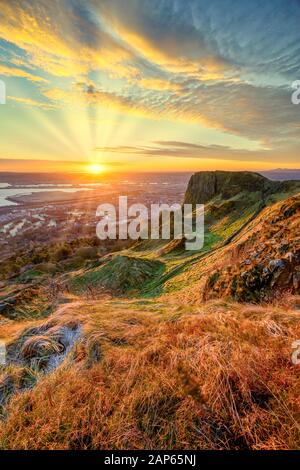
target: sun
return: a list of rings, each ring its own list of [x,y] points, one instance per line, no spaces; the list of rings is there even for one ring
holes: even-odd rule
[[[90,173],[96,175],[103,173],[105,169],[103,165],[95,163],[88,165],[87,170]]]

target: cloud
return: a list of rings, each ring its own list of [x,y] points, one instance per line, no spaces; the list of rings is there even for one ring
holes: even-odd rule
[[[242,149],[234,149],[226,146],[218,145],[200,145],[186,142],[168,141],[159,141],[157,142],[153,142],[151,146],[116,146],[98,147],[94,150],[102,153],[136,155],[139,155],[149,157],[164,157],[181,158],[220,159],[229,160],[233,159],[242,160],[249,160],[253,159],[253,156],[261,155],[268,152],[255,152]]]
[[[231,69],[231,65],[215,48],[216,44],[213,40],[207,41],[206,35],[196,27],[193,21],[193,15],[194,3],[189,1],[184,2],[165,0],[140,1],[130,0],[126,2],[117,0],[103,0],[100,4],[96,1],[92,2],[98,9],[100,13],[113,30],[141,56],[173,73],[188,73],[195,74],[220,73]]]
[[[299,107],[291,104],[291,91],[283,87],[279,88],[269,87],[256,87],[250,84],[221,82],[208,84],[195,80],[191,83],[183,84],[175,91],[169,90],[168,94],[157,93],[157,90],[150,90],[146,93],[131,93],[113,92],[82,84],[76,89],[69,90],[55,89],[49,89],[44,92],[46,97],[59,103],[90,105],[113,109],[122,113],[146,117],[157,120],[164,119],[194,123],[258,141],[264,146],[269,148],[278,146],[287,140],[291,143],[298,142],[299,130]]]
[[[51,1],[41,0],[37,3],[26,0],[12,0],[8,2],[0,0],[0,37],[6,41],[16,45],[27,53],[29,62],[55,76],[68,77],[73,77],[86,74],[92,70],[104,68],[120,73],[122,69],[122,63],[131,58],[131,53],[106,32],[95,22],[87,9],[79,8],[83,4],[79,0],[74,2],[53,0]]]
[[[0,75],[2,75],[12,77],[16,77],[25,78],[31,81],[35,82],[39,82],[48,83],[48,80],[45,79],[36,75],[34,75],[31,73],[15,67],[9,67],[6,65],[0,63]]]
[[[179,92],[183,86],[179,83],[173,82],[169,80],[157,78],[153,78],[149,77],[151,78],[143,78],[133,81],[133,84],[137,84],[140,87],[146,89],[160,91],[164,91]]]
[[[289,84],[299,78],[300,36],[300,12],[298,0],[264,0],[239,1],[235,0],[184,0],[86,0],[41,0],[34,2],[27,0],[0,0],[0,34],[8,57],[12,57],[11,64],[5,62],[2,69],[4,75],[10,73],[37,83],[46,99],[44,104],[30,98],[15,98],[20,104],[50,108],[66,106],[99,106],[156,120],[161,119],[181,121],[219,130],[259,142],[265,149],[299,148],[299,107],[291,105]],[[41,69],[51,84],[47,86],[39,76]],[[30,72],[22,70],[27,60]],[[216,148],[204,149],[213,153]],[[176,149],[169,148],[170,152],[176,153]],[[80,81],[83,85],[73,86]]]
[[[260,150],[262,151],[253,150],[239,149],[221,145],[202,145],[188,142],[174,141],[155,141],[152,145],[138,146],[115,146],[97,147],[94,150],[103,154],[111,154],[150,157],[163,157],[178,158],[224,160],[261,162],[274,161],[280,162],[284,158],[286,162],[298,162],[298,154],[297,149],[291,148],[288,153],[284,150],[280,149],[274,150]]]
[[[52,110],[57,108],[58,107],[54,104],[48,103],[24,97],[9,96],[6,98],[10,101],[12,101],[31,107],[36,107],[41,108],[47,110]]]
[[[100,2],[91,0],[92,3],[112,29],[139,53],[150,61],[173,73],[186,73],[208,78],[210,73],[218,79],[233,74],[254,82],[270,80],[274,83],[289,84],[299,72],[300,30],[299,25],[300,17],[299,0],[269,0],[250,0],[242,2],[238,0],[184,0],[126,0],[104,0]]]
[[[39,168],[41,172],[55,172],[59,171],[68,172],[72,171],[78,173],[80,176],[80,173],[86,173],[88,164],[87,161],[61,160],[53,159],[54,160],[40,159],[33,159],[25,158],[21,159],[7,158],[0,158],[0,171],[4,172],[8,171],[31,172],[36,172],[36,169]],[[124,163],[120,162],[106,162],[104,167],[113,168],[123,167]]]

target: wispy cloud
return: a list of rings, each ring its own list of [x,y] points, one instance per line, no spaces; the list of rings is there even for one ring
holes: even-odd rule
[[[249,150],[241,148],[234,148],[222,145],[202,145],[188,142],[172,141],[156,141],[149,145],[139,146],[115,146],[97,147],[94,150],[103,154],[111,154],[150,157],[167,157],[185,159],[215,160],[251,161],[263,162],[272,161],[281,161],[284,156],[284,150],[279,148],[275,152],[272,150]],[[295,158],[294,161],[297,162],[297,150],[290,149],[291,153]]]
[[[241,83],[224,83],[220,82],[208,85],[202,82],[193,81],[192,87],[184,84],[176,89],[156,90],[150,90],[146,93],[112,92],[85,85],[68,90],[56,89],[49,89],[44,92],[46,97],[59,103],[78,104],[86,104],[113,109],[120,112],[157,119],[166,119],[198,124],[258,141],[264,146],[270,148],[281,145],[284,140],[288,139],[289,143],[297,144],[299,133],[299,109],[291,104],[291,91],[286,88],[262,87]],[[161,93],[168,90],[169,94]]]
[[[39,76],[33,74],[20,68],[12,67],[0,63],[0,75],[8,76],[10,77],[14,77],[25,78],[31,81],[36,82],[48,83],[48,80],[45,79]]]
[[[39,101],[31,98],[12,96],[8,96],[8,100],[11,101],[25,105],[25,106],[43,108],[41,109],[50,110],[57,109],[57,107],[55,104],[47,103],[43,101]]]
[[[26,0],[12,0],[8,2],[0,0],[0,37],[6,41],[16,45],[27,53],[29,62],[55,76],[68,77],[73,77],[86,74],[92,70],[104,68],[120,71],[121,63],[132,57],[130,52],[92,20],[88,10],[83,8],[81,1],[62,1],[54,0],[50,2],[41,0],[37,3]]]

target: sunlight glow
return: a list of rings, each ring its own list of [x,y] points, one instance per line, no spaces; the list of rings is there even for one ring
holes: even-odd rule
[[[89,165],[88,164],[87,170],[89,173],[97,175],[103,173],[105,170],[104,165],[94,163]]]

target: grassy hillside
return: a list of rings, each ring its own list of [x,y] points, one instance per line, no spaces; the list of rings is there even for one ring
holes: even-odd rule
[[[206,299],[220,297],[232,298],[241,301],[255,302],[266,301],[280,297],[284,292],[289,293],[300,294],[299,285],[299,271],[300,249],[299,229],[300,213],[300,194],[274,205],[267,207],[253,220],[248,222],[242,230],[228,242],[218,248],[187,261],[181,265],[181,269],[177,269],[176,276],[171,277],[164,285],[164,291],[166,295],[172,295],[188,302],[198,302]]]
[[[132,256],[124,255],[106,257],[97,268],[89,269],[80,273],[75,273],[72,277],[70,284],[71,289],[77,293],[85,292],[88,289],[95,289],[103,287],[108,290],[113,291],[117,294],[123,294],[129,291],[139,292],[140,288],[145,288],[146,285],[163,271],[164,267],[163,263],[157,261],[145,259],[140,259]]]

